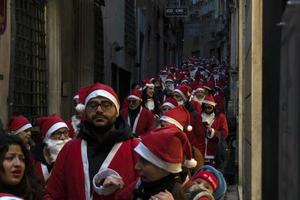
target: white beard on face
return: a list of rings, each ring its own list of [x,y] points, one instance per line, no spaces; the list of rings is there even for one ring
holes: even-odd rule
[[[150,111],[154,110],[155,106],[153,99],[147,99],[147,102],[145,103],[145,107],[149,109]]]
[[[61,150],[66,143],[72,139],[70,138],[69,138],[65,140],[57,140],[49,139],[44,143],[46,143],[46,147],[49,151],[50,155],[50,159],[51,163],[55,162],[58,155]]]
[[[172,85],[168,85],[165,87],[172,91],[175,89],[174,85],[173,84]]]

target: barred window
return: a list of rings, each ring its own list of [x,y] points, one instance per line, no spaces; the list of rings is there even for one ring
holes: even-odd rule
[[[46,115],[48,102],[47,97],[47,85],[48,81],[47,74],[46,59],[45,50],[46,52],[45,31],[45,5],[44,1],[24,0],[14,0],[14,11],[12,12],[13,26],[12,28],[13,32],[12,48],[11,85],[11,110],[12,114],[22,114],[31,119],[41,115]]]

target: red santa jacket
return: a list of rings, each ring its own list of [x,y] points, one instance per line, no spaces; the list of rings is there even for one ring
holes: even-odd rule
[[[136,137],[140,136],[142,137],[148,132],[154,129],[155,129],[155,121],[152,112],[145,108],[141,106],[141,108],[139,113],[137,116],[133,125],[132,132]],[[128,123],[131,128],[128,113],[128,108],[126,108],[121,111],[121,115],[124,120]]]
[[[216,155],[216,151],[218,139],[219,134],[223,134],[224,138],[227,138],[228,134],[228,128],[226,116],[222,113],[219,113],[209,120],[209,123],[211,126],[215,131],[215,132],[212,138],[211,139],[207,139],[207,144],[206,148],[207,148],[205,155],[204,153],[205,158],[210,158],[210,156],[214,156]],[[204,116],[202,112],[202,121],[206,121],[205,117]],[[204,128],[203,130],[205,130]]]
[[[197,112],[199,111],[192,111],[194,112],[189,112],[191,121],[191,124],[193,128],[191,132],[187,132],[187,135],[191,144],[195,147],[204,155],[205,145],[205,140],[204,128],[202,124],[202,121],[201,114]]]
[[[36,169],[37,173],[41,178],[44,182],[45,183],[46,183],[50,175],[50,173],[46,165],[42,163],[42,162],[38,160],[34,160],[34,162]]]
[[[47,185],[47,190],[54,199],[67,200],[86,200],[90,199],[97,200],[113,200],[116,194],[122,190],[117,191],[112,194],[107,196],[99,195],[92,190],[92,183],[90,183],[88,158],[87,151],[87,144],[85,140],[79,139],[74,139],[65,145],[59,154],[56,161]],[[102,165],[114,170],[122,177],[125,185],[130,183],[138,178],[138,176],[134,169],[135,164],[137,160],[137,155],[132,151],[138,144],[138,139],[129,139],[115,145],[110,152]]]

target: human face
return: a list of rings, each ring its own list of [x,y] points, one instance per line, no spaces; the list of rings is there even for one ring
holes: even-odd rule
[[[18,134],[19,138],[21,138],[24,143],[29,143],[29,142],[31,138],[31,128],[29,129],[27,129],[23,131]]]
[[[197,90],[195,93],[195,95],[198,99],[202,99],[205,95],[204,91]]]
[[[211,184],[207,181],[201,178],[199,178],[195,180],[195,184],[197,184],[201,189],[205,190],[211,194],[213,194],[213,188]]]
[[[162,114],[164,114],[173,108],[169,107],[171,106],[164,105],[166,106],[162,106],[161,109]]]
[[[100,96],[99,96],[90,100],[87,104],[87,106],[85,110],[86,114],[87,120],[97,127],[101,127],[110,126],[115,123],[118,113],[116,108],[112,101],[111,101],[107,98]]]
[[[20,146],[16,144],[13,144],[9,146],[8,150],[4,156],[2,164],[3,170],[0,170],[0,177],[2,181],[3,182],[8,185],[14,186],[20,183],[24,175],[25,167],[25,157]]]
[[[139,106],[141,101],[133,98],[129,98],[128,101],[128,107],[130,110],[134,110]]]
[[[206,114],[211,114],[213,112],[214,108],[214,106],[207,104],[204,105],[204,110]]]
[[[154,93],[154,87],[147,87],[147,91],[146,92],[148,97],[153,97]]]
[[[176,92],[173,93],[173,98],[176,100],[179,105],[184,105],[185,101],[183,97],[182,97],[180,93]]]
[[[53,133],[51,134],[50,139],[57,140],[65,140],[69,138],[69,130],[67,128],[63,127],[64,128],[61,128],[57,130]]]
[[[170,174],[170,173],[154,165],[142,157],[140,157],[140,158],[137,163],[136,162],[135,169],[139,174],[143,182],[147,182],[147,183],[156,181],[161,179],[164,177],[165,177]]]

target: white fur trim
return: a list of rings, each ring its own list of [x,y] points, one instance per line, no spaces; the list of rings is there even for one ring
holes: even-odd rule
[[[121,177],[115,170],[108,168],[107,168],[99,171],[93,178],[93,188],[96,193],[100,195],[104,195],[106,196],[111,194],[116,191],[119,187],[115,185],[105,187],[101,185],[102,186],[97,186],[97,184],[96,183],[101,181],[101,180],[105,179],[109,176],[112,176]]]
[[[107,98],[113,102],[116,107],[118,113],[119,111],[120,106],[118,101],[115,96],[108,92],[109,91],[103,90],[99,89],[101,90],[96,90],[92,92],[86,97],[85,102],[85,104],[86,106],[89,100],[98,96],[102,96]]]
[[[174,106],[173,104],[169,102],[165,102],[165,104],[164,102],[162,106],[168,106],[172,108],[172,109],[175,108],[175,104]]]
[[[79,99],[79,95],[75,95],[73,98],[73,100]]]
[[[168,122],[175,125],[182,131],[183,131],[183,126],[176,120],[170,117],[164,115],[162,116],[161,116],[160,120]]]
[[[175,89],[174,92],[176,92],[180,94],[185,101],[187,100],[187,98],[181,90],[177,89]]]
[[[156,86],[152,83],[146,83],[145,85],[148,87],[153,87]]]
[[[216,106],[216,103],[211,101],[203,100],[202,103],[208,104],[214,106]]]
[[[85,194],[86,200],[91,200],[90,187],[89,169],[88,157],[87,152],[87,142],[84,140],[82,140],[81,143],[81,152],[83,168],[85,183],[84,181],[85,189]]]
[[[2,196],[1,198],[0,196],[0,200],[24,200],[22,199],[17,197],[11,196]]]
[[[127,99],[133,98],[134,99],[141,101],[142,99],[137,96],[133,95],[129,95]]]
[[[209,134],[206,136],[210,139],[214,137],[215,131],[212,127],[211,130],[210,134]]]
[[[59,123],[56,123],[49,128],[46,134],[44,141],[48,139],[49,137],[50,139],[51,134],[57,130],[61,128],[67,128],[68,130],[68,127],[66,123],[62,122],[57,122]]]
[[[194,90],[194,92],[199,91],[205,92],[203,91],[205,91],[204,88],[198,88]]]
[[[20,133],[21,132],[25,131],[27,129],[32,128],[32,125],[30,124],[26,124],[17,130],[9,133],[11,135],[16,135]]]
[[[188,168],[193,168],[197,166],[197,161],[196,160],[192,158],[193,159],[187,160],[184,161],[184,166],[186,166]]]
[[[80,103],[76,105],[75,110],[80,113],[82,113],[85,109],[85,105],[81,103]]]
[[[141,156],[145,159],[152,163],[153,164],[171,173],[178,173],[182,171],[181,164],[182,163],[170,163],[163,160],[157,156],[152,153],[143,143],[139,143],[137,147],[134,150]]]

